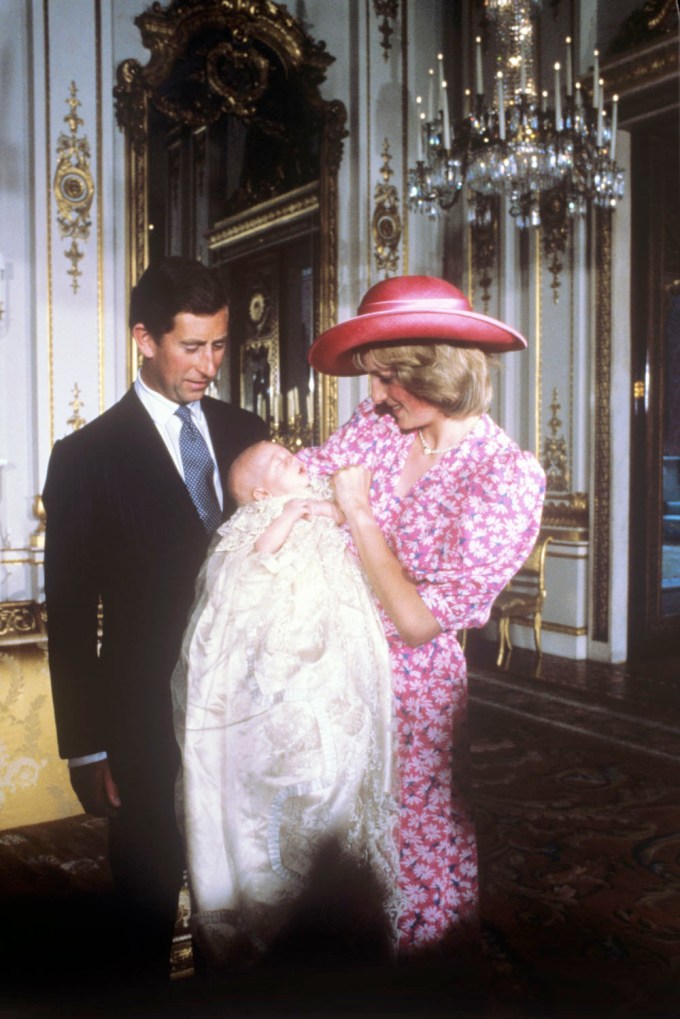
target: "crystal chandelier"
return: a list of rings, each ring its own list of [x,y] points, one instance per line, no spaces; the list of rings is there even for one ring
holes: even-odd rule
[[[535,63],[535,26],[541,0],[486,0],[486,13],[497,42],[499,70],[489,94],[485,93],[480,37],[475,41],[475,94],[466,89],[463,119],[454,125],[449,119],[447,85],[443,73],[443,58],[440,53],[438,82],[432,69],[429,73],[427,112],[421,109],[422,97],[418,97],[418,156],[416,166],[409,171],[409,206],[432,216],[454,204],[466,184],[469,190],[471,218],[478,220],[488,214],[490,196],[505,196],[509,210],[519,227],[540,226],[541,195],[560,187],[568,216],[584,216],[590,204],[613,209],[623,194],[623,172],[615,162],[618,97],[614,95],[610,113],[605,108],[603,86],[599,70],[599,54],[595,50],[592,94],[587,96],[580,82],[573,80],[571,39],[567,37],[564,63],[555,63],[551,106],[547,89],[539,92]]]

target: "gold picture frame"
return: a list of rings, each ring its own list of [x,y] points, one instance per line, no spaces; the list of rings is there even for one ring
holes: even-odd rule
[[[314,268],[315,329],[322,332],[337,320],[337,177],[344,144],[346,112],[342,102],[322,100],[318,89],[333,58],[322,43],[313,41],[286,8],[264,0],[223,0],[219,5],[209,0],[198,0],[190,5],[156,4],[134,20],[151,55],[146,66],[133,59],[124,60],[118,67],[115,95],[117,120],[126,137],[126,197],[127,283],[129,292],[149,262],[151,114],[160,115],[177,124],[197,131],[226,115],[250,125],[266,122],[259,105],[267,92],[267,75],[294,83],[299,106],[288,114],[293,124],[306,123],[314,133],[307,153],[307,171],[312,161],[317,170],[301,184],[315,194],[318,255]],[[282,185],[281,193],[268,196],[242,189],[243,208],[234,210],[229,219],[232,228],[262,235],[280,228],[280,216],[289,214],[298,189]],[[314,394],[316,413],[315,441],[322,441],[337,425],[337,380],[320,376]],[[200,96],[183,106],[171,85],[190,53]],[[131,340],[128,350],[128,375],[130,382],[136,373],[137,350]],[[197,59],[201,70],[195,73]]]

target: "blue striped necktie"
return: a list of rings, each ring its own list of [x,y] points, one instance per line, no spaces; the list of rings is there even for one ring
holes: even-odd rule
[[[175,413],[182,422],[179,440],[185,483],[206,531],[211,535],[222,520],[222,512],[215,491],[213,481],[214,463],[205,440],[193,420],[188,406],[180,406]]]

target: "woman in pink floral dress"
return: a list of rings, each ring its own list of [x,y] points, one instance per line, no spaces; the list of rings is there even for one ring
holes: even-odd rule
[[[539,530],[545,479],[537,460],[517,446],[487,415],[491,391],[487,354],[526,347],[525,339],[504,324],[473,312],[464,296],[454,286],[433,277],[415,276],[384,280],[367,292],[356,317],[321,334],[310,350],[310,363],[319,370],[331,375],[369,374],[371,395],[323,446],[300,453],[311,472],[334,475],[336,499],[345,514],[353,543],[377,600],[388,641],[393,674],[400,795],[399,846],[403,907],[399,923],[400,949],[408,953],[476,935],[478,894],[475,831],[466,796],[468,739],[466,729],[467,688],[466,665],[456,634],[459,629],[484,625],[493,600],[531,551]]]

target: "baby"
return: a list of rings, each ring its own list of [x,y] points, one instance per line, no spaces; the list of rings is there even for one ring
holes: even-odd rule
[[[262,441],[246,449],[236,460],[232,466],[228,477],[228,490],[239,507],[271,497],[293,497],[306,492],[309,497],[310,481],[305,466],[283,446],[273,442]],[[325,516],[339,524],[344,523],[344,516],[337,505],[329,499],[327,489],[323,486],[317,486],[317,498],[291,498],[284,505],[279,516],[269,524],[255,542],[254,549],[259,552],[277,552],[288,536],[293,525],[297,520],[314,516]]]
[[[341,514],[326,480],[310,481],[304,466],[285,447],[262,441],[243,452],[232,465],[227,487],[240,508],[220,529],[199,577],[196,598],[173,681],[176,732],[183,759],[179,805],[187,851],[194,935],[210,968],[234,968],[251,962],[269,949],[290,925],[302,898],[313,909],[315,874],[322,870],[327,894],[329,869],[346,874],[348,862],[369,873],[378,892],[375,913],[387,917],[390,938],[396,935],[394,805],[392,797],[391,680],[386,641],[373,599],[354,556],[349,552]]]

